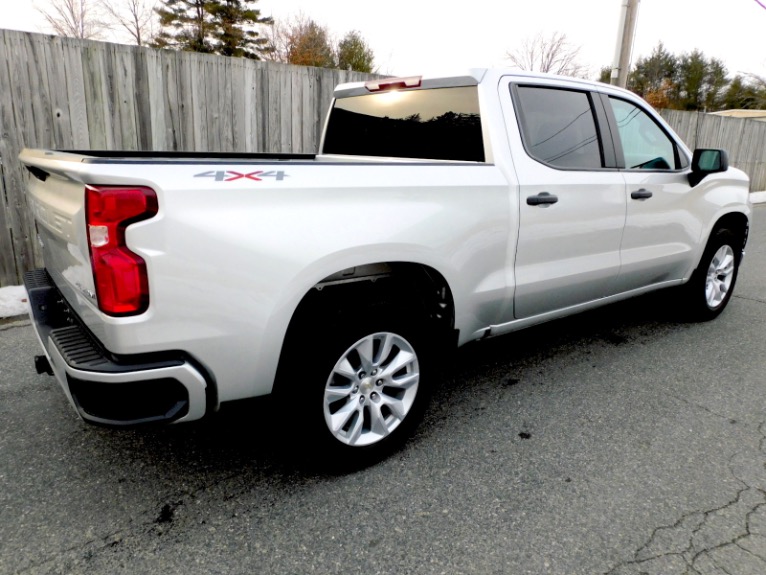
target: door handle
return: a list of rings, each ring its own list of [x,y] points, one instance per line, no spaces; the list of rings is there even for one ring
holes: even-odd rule
[[[552,204],[558,203],[558,197],[548,192],[542,192],[534,196],[530,196],[526,198],[526,203],[531,206],[536,206],[541,205],[546,206]]]
[[[652,192],[648,190],[642,188],[631,193],[631,199],[643,200],[648,199],[652,197]]]

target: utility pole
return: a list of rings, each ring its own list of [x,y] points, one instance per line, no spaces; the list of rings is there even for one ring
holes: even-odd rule
[[[626,88],[629,72],[631,56],[640,0],[622,0],[622,7],[619,25],[614,59],[611,76],[611,84]]]

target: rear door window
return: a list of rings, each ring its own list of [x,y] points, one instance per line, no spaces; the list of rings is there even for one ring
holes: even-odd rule
[[[521,128],[523,141],[528,154],[535,159],[552,167],[568,169],[598,169],[603,167],[603,155],[590,96],[587,92],[563,89],[534,86],[516,86],[516,94],[517,114]]]

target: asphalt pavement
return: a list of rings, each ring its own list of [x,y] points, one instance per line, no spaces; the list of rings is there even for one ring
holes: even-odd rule
[[[759,574],[766,571],[766,209],[759,205],[736,293],[724,315],[708,324],[678,322],[662,292],[461,349],[418,432],[403,450],[374,467],[340,476],[310,470],[276,450],[270,441],[295,422],[270,418],[263,402],[247,403],[204,422],[158,429],[112,430],[86,425],[75,416],[53,378],[34,374],[31,358],[39,352],[33,331],[25,320],[0,324],[0,574],[106,573],[410,574]]]

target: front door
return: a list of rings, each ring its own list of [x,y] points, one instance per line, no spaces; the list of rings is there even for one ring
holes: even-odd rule
[[[692,217],[687,207],[691,190],[688,178],[688,159],[673,139],[650,114],[633,103],[616,97],[609,97],[608,102],[620,139],[625,168],[623,175],[626,185],[627,216],[621,251],[622,267],[616,285],[617,291],[622,292],[683,278],[691,269],[695,247],[701,234],[700,222]]]

